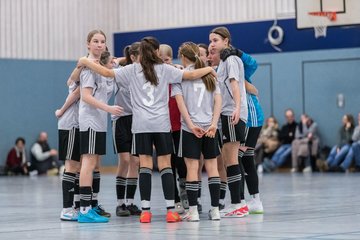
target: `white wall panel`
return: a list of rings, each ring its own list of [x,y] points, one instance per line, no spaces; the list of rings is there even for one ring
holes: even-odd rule
[[[294,0],[180,0],[124,0],[119,0],[120,27],[118,30],[121,32],[145,30],[181,27],[241,22],[258,21],[275,19],[276,15],[279,18],[294,18]]]
[[[88,32],[94,29],[102,29],[107,35],[107,41],[109,49],[113,49],[113,34],[119,27],[118,8],[119,10],[119,0],[108,0],[104,1],[94,0],[0,0],[0,58],[31,59],[42,59],[73,60],[86,54],[86,37]]]
[[[121,32],[195,26],[267,20],[275,18],[275,11],[280,18],[294,17],[294,0],[102,0],[0,0],[0,58],[72,60],[86,54],[86,37],[88,32],[94,29],[102,29],[108,36],[107,42],[110,50],[113,50],[113,32]]]

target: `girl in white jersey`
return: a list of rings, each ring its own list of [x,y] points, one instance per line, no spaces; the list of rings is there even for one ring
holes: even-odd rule
[[[93,176],[93,172],[100,164],[100,155],[105,155],[106,143],[107,117],[107,112],[116,115],[121,115],[122,108],[118,106],[111,106],[107,105],[108,97],[108,92],[107,81],[97,74],[89,69],[84,68],[80,75],[80,83],[81,97],[79,109],[80,141],[80,151],[82,155],[82,162],[80,174],[80,210],[78,222],[88,223],[99,222],[108,222],[108,218],[100,216],[95,210],[91,208],[93,198],[98,196],[92,194],[99,192],[92,188],[93,184],[93,177],[100,181],[100,176]],[[106,39],[105,35],[102,31],[96,30],[89,33],[88,38],[89,59],[94,60],[99,60],[106,47]]]
[[[239,57],[235,56],[230,56],[224,61],[221,60],[217,71],[219,83],[223,99],[222,110],[221,115],[224,145],[222,151],[222,156],[227,167],[228,186],[231,194],[231,205],[221,211],[222,217],[243,217],[244,206],[241,205],[240,192],[242,175],[238,160],[238,151],[240,144],[245,142],[245,127],[248,115],[245,86],[244,71],[243,64]],[[210,49],[220,52],[230,47],[231,41],[231,35],[227,28],[223,27],[219,27],[212,30],[209,35],[210,45]]]
[[[80,91],[78,82],[69,82],[69,93],[63,106],[55,112],[56,117],[58,117],[59,147],[59,160],[65,161],[65,170],[63,173],[62,182],[63,204],[63,208],[60,215],[60,219],[66,221],[77,221],[78,217],[78,211],[73,207],[74,195],[76,193],[78,194],[79,189],[75,182],[77,173],[80,169],[80,155],[79,124],[78,119],[79,105]]]
[[[175,96],[180,111],[182,116],[181,137],[179,149],[179,154],[184,157],[187,168],[186,187],[189,203],[189,210],[182,219],[189,221],[199,221],[198,202],[199,181],[198,176],[200,158],[202,153],[209,179],[208,181],[211,200],[211,208],[209,212],[209,218],[212,220],[220,220],[219,206],[220,184],[219,174],[217,168],[217,162],[216,157],[220,154],[217,139],[217,124],[219,119],[221,107],[221,99],[220,90],[214,78],[210,76],[205,76],[194,81],[185,81],[180,84],[174,84],[172,87],[172,96]],[[179,50],[179,57],[186,70],[191,70],[201,68],[206,66],[199,57],[199,47],[190,41],[182,44]]]
[[[109,70],[91,62],[84,57],[79,60],[79,65],[84,65],[106,76],[115,77],[117,83],[124,87],[129,87],[131,94],[131,99],[133,107],[133,117],[132,132],[134,135],[132,148],[134,153],[139,154],[140,164],[139,184],[141,197],[142,211],[140,218],[140,223],[147,223],[151,222],[150,202],[151,190],[151,177],[153,165],[152,159],[153,145],[155,146],[158,157],[158,166],[160,171],[165,199],[168,211],[166,217],[166,222],[176,222],[180,221],[180,217],[177,212],[174,212],[174,190],[173,175],[170,162],[170,156],[173,150],[173,146],[170,129],[170,125],[168,105],[168,84],[175,83],[180,83],[183,79],[196,79],[210,73],[216,75],[211,67],[190,71],[183,71],[163,63],[159,56],[159,43],[154,37],[146,37],[141,40],[140,51],[140,63],[135,63],[119,69]]]
[[[116,190],[117,200],[116,215],[121,217],[133,215],[139,215],[142,213],[134,203],[134,198],[137,186],[139,165],[139,158],[131,154],[132,136],[131,130],[132,120],[132,108],[129,89],[120,86],[116,83],[115,92],[115,97],[114,99],[115,105],[119,105],[123,107],[123,113],[119,116],[112,115],[113,127],[113,142],[115,153],[118,154],[118,163],[116,179]],[[124,48],[124,54],[126,58],[125,66],[139,61],[139,53],[140,43],[136,42]],[[125,200],[125,193],[126,195],[126,203]]]

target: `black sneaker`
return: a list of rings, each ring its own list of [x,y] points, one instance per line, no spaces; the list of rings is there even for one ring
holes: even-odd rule
[[[131,215],[141,215],[141,211],[142,212],[136,205],[132,204],[127,206],[126,205],[126,209],[130,212]]]
[[[130,216],[130,212],[127,208],[125,204],[123,204],[121,205],[116,207],[116,215],[120,217]]]
[[[105,209],[100,205],[99,205],[94,208],[93,209],[98,215],[109,218],[111,217],[111,214],[105,211]]]

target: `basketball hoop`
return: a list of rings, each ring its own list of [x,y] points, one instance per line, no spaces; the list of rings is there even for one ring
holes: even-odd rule
[[[330,22],[336,21],[337,17],[336,12],[324,12],[320,11],[318,12],[310,12],[308,13],[311,17],[313,19],[314,25],[315,38],[324,37],[326,37],[327,30],[327,26],[328,26]]]

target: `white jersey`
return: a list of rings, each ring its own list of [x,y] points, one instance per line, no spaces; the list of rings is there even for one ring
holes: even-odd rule
[[[114,69],[116,82],[122,87],[124,88],[128,87],[130,91],[133,110],[132,133],[141,133],[170,132],[171,129],[168,104],[169,98],[169,84],[176,83],[180,83],[184,72],[170,65],[164,64],[158,64],[154,65],[155,70],[158,78],[158,86],[152,85],[145,78],[141,64],[135,63],[119,69]]]
[[[218,84],[216,84],[216,90],[213,92],[209,92],[206,88],[201,78],[196,80],[188,81],[183,81],[179,84],[172,84],[171,96],[181,95],[183,96],[185,104],[191,120],[194,124],[201,127],[205,130],[209,128],[211,124],[213,118],[214,102],[214,98],[216,94],[220,94],[220,90]],[[182,130],[186,131],[191,132],[182,116],[181,120],[181,124]],[[194,70],[194,65],[190,65],[184,70]]]
[[[96,108],[89,104],[84,102],[81,97],[79,109],[79,119],[80,131],[86,131],[90,128],[97,132],[107,132],[107,112],[100,109]],[[108,99],[108,90],[107,81],[98,74],[86,68],[81,71],[80,77],[80,85],[81,95],[82,97],[82,92],[84,88],[92,88],[92,96],[103,103],[107,103]]]
[[[73,128],[79,128],[79,99],[78,99],[70,106],[58,120],[58,129],[61,130],[70,130]],[[73,82],[68,88],[68,98],[71,93],[72,93],[79,87],[79,83],[77,82]]]
[[[244,69],[243,64],[240,58],[236,56],[229,56],[225,62],[221,60],[218,68],[217,73],[219,84],[221,91],[223,100],[222,103],[222,115],[231,116],[235,108],[235,103],[233,99],[233,95],[230,83],[230,79],[233,79],[238,82],[239,87],[240,91],[240,118],[243,122],[247,123],[248,113],[248,108],[247,103],[245,86]]]
[[[114,121],[121,117],[132,115],[132,110],[131,97],[130,93],[129,86],[125,87],[125,88],[120,86],[120,84],[115,82],[114,93],[114,104],[117,105],[121,106],[123,109],[123,111],[120,116],[112,115],[111,114],[111,119]]]

